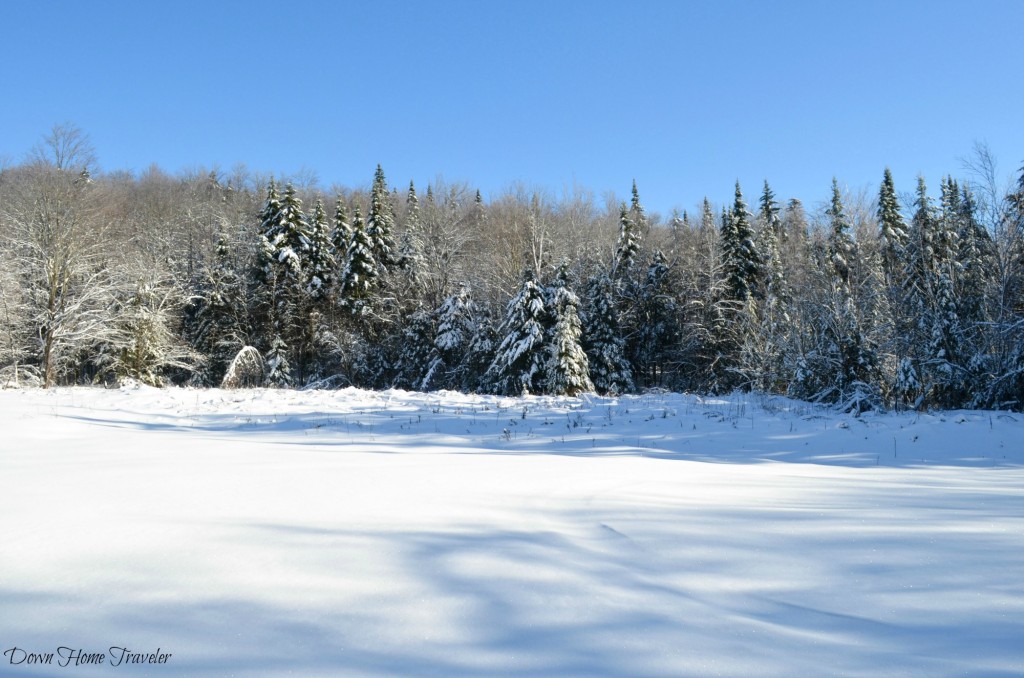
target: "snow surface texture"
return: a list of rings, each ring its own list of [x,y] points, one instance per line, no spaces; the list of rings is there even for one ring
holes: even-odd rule
[[[1024,674],[1024,421],[1020,415],[980,412],[846,416],[792,400],[742,396],[714,399],[669,394],[610,398],[521,398],[363,391],[238,391],[128,388],[0,392],[0,651],[54,652],[60,645],[103,653],[111,646],[173,654],[167,664],[136,669],[13,665],[0,655],[1,676],[221,675],[656,676],[1007,676]]]

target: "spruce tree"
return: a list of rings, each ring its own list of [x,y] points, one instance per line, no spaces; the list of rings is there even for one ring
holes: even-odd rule
[[[739,303],[744,303],[757,292],[760,269],[760,259],[754,243],[753,231],[750,224],[750,214],[743,197],[738,180],[736,184],[734,205],[727,219],[723,219],[723,225],[721,237],[726,288],[730,298]]]
[[[621,333],[615,294],[615,284],[605,273],[598,273],[589,280],[586,287],[586,310],[583,317],[583,345],[588,358],[590,375],[596,390],[602,394],[619,394],[631,392],[634,388],[631,367],[625,355],[625,342]]]
[[[410,182],[406,203],[404,225],[398,248],[397,266],[402,271],[406,284],[402,296],[409,297],[417,294],[422,283],[423,271],[423,236],[419,205],[413,182]]]
[[[421,389],[432,363],[433,354],[431,342],[436,334],[436,324],[432,313],[420,308],[411,314],[398,335],[400,337],[398,346],[393,387],[409,390]]]
[[[830,229],[828,244],[829,263],[834,277],[841,289],[841,293],[847,296],[851,295],[850,283],[851,269],[855,256],[855,246],[851,233],[851,225],[845,213],[841,195],[837,180],[833,177],[831,205],[826,212],[829,219]]]
[[[639,243],[640,237],[637,226],[627,211],[626,204],[622,203],[620,207],[619,226],[619,233],[612,270],[612,277],[616,279],[623,279],[632,268],[639,250]]]
[[[629,218],[633,224],[639,238],[648,235],[650,228],[646,214],[639,197],[636,181],[634,180],[632,184],[631,199],[629,214]]]
[[[498,344],[498,339],[496,331],[491,320],[491,316],[487,309],[476,309],[474,333],[469,343],[468,352],[466,358],[462,389],[467,392],[492,392],[496,389],[491,379],[490,367],[494,361]]]
[[[334,283],[336,264],[332,250],[332,245],[327,227],[327,220],[321,200],[317,199],[310,220],[309,226],[310,232],[305,274],[307,294],[314,303],[326,298]]]
[[[545,350],[545,326],[547,322],[547,311],[543,292],[537,283],[533,269],[526,268],[523,273],[519,290],[508,304],[505,318],[498,330],[498,336],[502,338],[486,377],[496,393],[504,395],[517,395],[542,392],[545,385],[548,354]]]
[[[342,274],[340,302],[355,312],[362,312],[365,308],[365,304],[376,284],[378,273],[378,267],[373,251],[373,245],[358,207],[356,207],[352,225],[351,239],[345,260],[346,264]]]
[[[301,285],[305,260],[310,248],[310,228],[301,209],[301,203],[292,184],[288,184],[280,203],[280,209],[265,234],[274,250],[275,261],[281,266],[287,278],[297,285]]]
[[[890,169],[886,167],[879,192],[878,209],[877,215],[882,243],[883,259],[883,267],[887,286],[891,288],[902,274],[905,251],[908,240],[907,227],[900,212],[892,175]]]
[[[475,312],[468,285],[463,282],[455,293],[446,298],[437,312],[437,331],[432,343],[432,352],[427,371],[421,386],[424,390],[464,388],[471,343],[476,332]]]
[[[290,364],[288,358],[289,349],[280,335],[275,335],[271,342],[270,348],[264,360],[267,372],[266,385],[272,388],[290,388],[293,384]]]
[[[366,232],[371,244],[371,249],[375,261],[382,271],[389,270],[397,264],[396,248],[393,237],[395,223],[394,210],[391,195],[388,190],[382,167],[378,163],[371,191],[371,203],[366,225]]]
[[[845,408],[858,411],[878,405],[873,376],[876,365],[875,353],[865,334],[854,296],[853,266],[858,256],[856,244],[851,234],[851,225],[846,214],[837,180],[833,178],[832,199],[827,212],[830,229],[827,247],[829,273],[831,277],[831,320],[823,335],[829,343],[821,352],[834,354],[829,358],[836,369],[830,380],[837,397],[845,404]]]
[[[340,281],[345,268],[348,251],[352,241],[353,229],[348,219],[345,199],[338,195],[336,203],[331,234],[331,252],[335,260],[337,268],[336,278]]]
[[[787,380],[783,374],[784,368],[783,354],[787,347],[790,327],[789,311],[790,295],[778,242],[783,235],[783,225],[779,215],[780,209],[766,180],[761,198],[759,214],[760,232],[758,249],[763,255],[763,271],[764,299],[758,310],[757,317],[750,320],[757,326],[744,333],[747,337],[745,362],[752,387],[765,392],[780,392]]]
[[[575,396],[582,392],[595,390],[590,378],[588,358],[581,344],[582,328],[578,314],[579,302],[578,297],[568,286],[567,263],[563,261],[554,284],[547,291],[549,313],[550,335],[547,342],[549,355],[546,371],[546,391],[551,394]]]
[[[627,350],[631,359],[633,373],[640,387],[663,387],[668,364],[678,340],[679,331],[675,299],[671,293],[669,279],[670,268],[664,254],[659,250],[654,253],[645,277],[634,296],[634,306]]]

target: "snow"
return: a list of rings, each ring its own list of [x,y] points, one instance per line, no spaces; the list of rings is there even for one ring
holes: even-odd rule
[[[144,667],[146,675],[223,676],[333,675],[756,676],[1009,676],[1024,670],[1024,418],[1016,414],[973,411],[845,415],[798,401],[754,396],[715,398],[662,394],[614,398],[515,398],[407,392],[161,389],[136,386],[113,390],[0,391],[0,651],[56,652],[58,647],[172,654],[166,664]],[[11,665],[12,655],[0,655],[0,676],[111,675],[112,666]]]

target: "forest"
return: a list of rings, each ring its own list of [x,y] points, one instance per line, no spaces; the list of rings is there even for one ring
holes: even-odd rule
[[[914,187],[895,187],[890,170],[880,167],[880,188],[875,195],[847,192],[837,177],[820,208],[775,196],[768,181],[749,194],[737,183],[720,204],[706,198],[690,212],[648,214],[635,182],[625,202],[575,186],[559,195],[517,185],[486,201],[472,185],[437,180],[423,187],[390,184],[379,165],[369,187],[319,186],[314,178],[204,169],[171,175],[154,166],[142,172],[100,172],[88,135],[71,124],[56,125],[24,160],[0,165],[0,385],[7,387],[139,382],[152,385],[394,388],[507,394],[621,394],[655,389],[702,393],[758,391],[836,405],[842,409],[1024,408],[1024,169],[1001,185],[994,157],[982,144],[965,163],[964,177],[943,176],[933,194],[922,176]]]

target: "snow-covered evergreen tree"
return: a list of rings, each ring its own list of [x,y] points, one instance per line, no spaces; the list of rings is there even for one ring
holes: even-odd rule
[[[645,211],[641,203],[635,179],[632,184],[630,208],[628,216],[633,225],[639,237],[643,237],[647,235],[650,228]]]
[[[485,379],[497,394],[516,395],[542,392],[545,386],[546,370],[548,358],[545,341],[545,326],[547,322],[547,312],[543,291],[537,283],[533,270],[528,268],[523,271],[522,282],[518,291],[508,304],[505,318],[496,333],[502,338]]]
[[[753,231],[750,224],[750,214],[744,199],[739,182],[736,181],[734,205],[728,219],[723,219],[721,238],[726,288],[731,299],[741,303],[757,293],[761,263],[754,241]]]
[[[299,282],[303,280],[303,265],[310,248],[310,228],[301,209],[301,203],[292,184],[288,184],[280,203],[280,208],[270,226],[264,233],[273,248],[275,261],[281,266],[289,280]]]
[[[661,250],[655,252],[643,280],[630,295],[632,308],[628,320],[627,353],[631,360],[633,374],[638,386],[643,388],[668,386],[664,381],[679,334],[676,303],[670,289],[669,275],[670,267]]]
[[[288,347],[280,335],[275,335],[271,342],[270,349],[263,360],[266,367],[266,385],[273,388],[290,388],[293,384],[290,364],[288,358]]]
[[[492,374],[488,371],[494,361],[498,345],[498,337],[489,313],[486,309],[476,309],[475,318],[475,326],[466,357],[462,389],[467,392],[490,392],[495,390],[494,384],[491,380]]]
[[[327,225],[327,220],[321,200],[317,198],[309,222],[309,243],[305,269],[306,291],[310,299],[315,302],[325,299],[333,286],[336,266]]]
[[[615,285],[609,276],[599,272],[589,280],[586,287],[586,309],[583,315],[583,345],[588,358],[590,375],[596,390],[603,394],[618,394],[631,392],[634,388],[631,367],[625,355],[625,342],[621,334],[615,294]]]
[[[463,388],[467,380],[468,360],[470,353],[470,346],[476,332],[475,312],[468,285],[463,282],[455,293],[448,297],[437,311],[437,331],[433,341],[433,349],[427,371],[421,385],[423,390]]]
[[[348,219],[346,203],[343,197],[339,196],[336,201],[331,234],[332,255],[334,256],[338,271],[337,278],[340,279],[345,267],[347,254],[352,241],[353,229]]]
[[[754,325],[741,333],[745,337],[743,367],[753,388],[766,392],[780,392],[788,380],[784,372],[784,353],[787,348],[791,320],[789,314],[790,292],[778,243],[783,236],[783,225],[779,215],[780,209],[766,180],[760,202],[759,218],[760,227],[758,248],[763,257],[763,301],[757,309],[746,309],[742,316]]]
[[[383,270],[390,270],[397,262],[396,247],[394,241],[395,221],[394,208],[391,194],[388,190],[382,167],[378,164],[375,174],[371,191],[371,202],[366,224],[366,234],[369,240],[374,261]]]
[[[410,182],[409,190],[407,195],[405,217],[401,236],[398,247],[397,266],[401,270],[404,283],[403,288],[399,294],[406,299],[419,295],[424,273],[422,224],[418,199],[413,182]]]
[[[433,354],[432,347],[432,340],[436,333],[436,324],[432,313],[421,309],[411,314],[401,331],[395,368],[394,387],[409,390],[420,389],[431,366]]]
[[[346,263],[341,282],[341,303],[356,311],[361,310],[376,284],[379,269],[374,254],[372,242],[358,207],[356,207],[352,225],[351,239],[346,257]]]
[[[637,225],[630,216],[625,204],[620,205],[619,228],[619,233],[612,270],[612,277],[618,279],[625,277],[633,266],[639,250],[640,236]]]
[[[886,167],[879,193],[877,216],[882,240],[883,266],[887,286],[892,287],[902,274],[904,263],[905,250],[908,240],[907,226],[900,211],[894,183],[890,169]]]
[[[877,355],[866,334],[853,290],[859,282],[854,277],[857,246],[850,233],[851,227],[836,179],[833,179],[832,199],[826,213],[828,220],[828,235],[823,260],[821,306],[806,328],[791,390],[798,398],[837,403],[846,410],[857,411],[880,406],[881,397],[876,376]]]
[[[581,343],[582,337],[582,328],[578,313],[579,303],[578,297],[567,285],[566,262],[562,262],[555,282],[547,291],[551,328],[548,343],[549,356],[546,371],[546,391],[551,394],[575,396],[582,392],[595,391],[589,372],[589,361]]]

